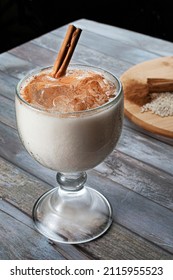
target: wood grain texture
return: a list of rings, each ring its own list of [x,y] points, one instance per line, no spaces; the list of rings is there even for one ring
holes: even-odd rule
[[[11,260],[18,259],[66,259],[49,244],[48,240],[45,239],[29,226],[14,218],[10,215],[0,210],[0,223],[1,227],[0,236],[0,259],[2,260],[13,259]],[[17,208],[12,208],[13,215],[16,215]],[[25,221],[27,218],[25,215]]]
[[[150,59],[158,57],[159,55],[140,48],[136,46],[128,44],[122,44],[120,40],[111,37],[107,37],[105,41],[105,35],[103,35],[97,34],[97,28],[94,32],[92,31],[87,32],[89,31],[88,30],[84,28],[80,39],[80,44],[81,44],[96,51],[107,55],[111,57],[115,57],[119,59],[120,60],[125,61],[132,64],[137,63]],[[66,27],[59,29],[53,31],[53,34],[60,36],[60,34],[63,38]],[[99,44],[98,44],[94,42],[99,42]],[[135,59],[134,61],[134,57],[135,55]]]
[[[17,57],[7,52],[0,54],[0,60],[1,62],[0,67],[0,71],[6,74],[11,78],[11,77],[20,79],[24,77],[29,71],[33,70],[33,64],[23,59]]]
[[[173,46],[172,42],[170,42],[150,36],[136,32],[120,28],[115,26],[111,26],[101,23],[102,22],[97,23],[93,21],[85,19],[81,19],[74,21],[74,25],[75,24],[81,28],[90,32],[98,34],[107,38],[107,37],[113,39],[120,41],[122,44],[131,45],[152,53],[158,54],[160,56],[167,56],[172,55],[173,51]],[[62,28],[61,28],[57,30],[53,30],[52,33],[56,33],[62,30]],[[137,57],[134,57],[134,63],[136,58]]]
[[[132,192],[134,196],[134,200],[137,202],[139,198],[143,199],[134,205],[132,197],[128,194],[129,198],[132,199],[132,203],[128,204],[128,209],[124,211],[128,213],[132,211],[132,207],[133,205],[136,209],[133,210],[131,218],[125,214],[128,222],[125,227],[129,228],[135,232],[139,230],[139,235],[141,231],[145,236],[148,231],[148,237],[150,240],[150,232],[151,228],[150,223],[155,228],[156,219],[159,214],[161,210],[157,212],[155,208],[155,204],[151,207],[150,203],[150,199],[153,198],[153,192],[156,191],[157,186],[157,197],[155,193],[155,200],[160,203],[169,203],[165,200],[171,199],[171,194],[168,189],[167,192],[164,192],[165,196],[164,198],[162,193],[163,187],[163,182],[167,187],[171,187],[171,183],[172,177],[170,177],[170,181],[168,186],[168,179],[165,174],[165,180],[159,181],[159,179],[154,183],[157,177],[153,179],[153,183],[151,179],[156,171],[154,169],[152,174],[150,169],[148,175],[146,169],[145,174],[141,169],[141,174],[137,168],[137,164],[132,165],[132,171],[135,167],[136,172],[132,172],[127,173],[128,167],[128,161],[125,161],[126,167],[127,168],[123,170],[123,174],[120,173],[121,168],[121,162],[119,157],[115,163],[116,156],[106,160],[110,163],[107,168],[101,169],[100,173],[103,175],[97,176],[90,172],[89,175],[88,182],[95,188],[102,192],[110,199],[111,203],[114,207],[115,216],[118,222],[119,223],[124,225],[124,213],[121,214],[120,205],[121,205],[122,209],[122,212],[127,203],[127,195],[125,191],[125,193],[121,192],[122,187],[118,186],[118,188],[116,183],[119,179],[120,184],[123,184],[138,193],[149,198],[149,202],[147,199],[146,201],[139,196]],[[22,155],[24,156],[20,156],[21,160],[18,162],[19,157],[13,159],[14,163],[18,165],[22,168],[29,172],[38,176],[43,180],[54,180],[52,173],[52,177],[48,169],[46,174],[44,168],[40,168],[34,160],[23,150]],[[39,197],[41,189],[40,186],[38,190],[34,187],[33,194],[34,192],[36,197]],[[168,216],[169,210],[168,213],[163,214],[163,219],[167,225],[169,214]],[[153,218],[154,219],[149,219],[150,215],[150,211],[153,213],[156,211],[156,213]],[[11,174],[12,180],[16,185],[13,174],[10,172],[6,172],[7,174]],[[19,194],[22,198],[22,193],[14,189],[14,194]],[[154,242],[155,238],[159,232],[158,233],[157,228],[152,241]],[[134,214],[136,212],[135,224],[133,224]],[[163,229],[167,231],[168,229],[163,223]],[[138,207],[142,207],[144,212],[139,211]],[[172,230],[170,227],[170,233],[166,233],[172,236]],[[160,193],[159,195],[158,186],[160,181]],[[9,159],[12,159],[12,154],[9,154]],[[50,179],[45,175],[49,173]],[[146,209],[150,209],[151,210],[145,213]],[[110,168],[112,168],[112,174],[110,174]],[[13,198],[13,194],[10,189],[10,193]],[[123,205],[123,197],[126,198]],[[170,201],[169,207],[172,205],[172,201]],[[149,221],[145,225],[145,219]],[[10,142],[9,135],[8,134],[7,138]],[[107,180],[110,176],[111,181]],[[158,176],[161,176],[161,173],[158,173]],[[117,206],[118,208],[120,212],[117,212]],[[139,220],[141,224],[141,228],[139,225]],[[132,182],[132,186],[128,183]],[[147,230],[146,226],[150,226]],[[18,145],[20,148],[20,141]],[[15,151],[14,146],[13,147],[13,151]],[[141,165],[142,169],[145,167]],[[144,204],[141,204],[143,200]],[[146,202],[149,203],[147,206]],[[7,141],[4,139],[5,143]],[[122,197],[122,200],[119,198]],[[122,177],[124,178],[122,181]],[[112,202],[113,196],[114,198]],[[162,198],[162,202],[160,201]],[[120,213],[120,217],[118,213]],[[14,140],[14,133],[13,138]],[[117,202],[116,197],[118,200]],[[165,220],[164,215],[166,218]]]
[[[143,240],[142,238],[116,223],[119,215],[117,211],[115,213],[115,220],[113,226],[106,235],[92,243],[92,251],[90,247],[90,243],[83,245],[77,246],[78,250],[72,250],[72,246],[63,246],[61,245],[59,250],[59,244],[47,243],[47,251],[44,252],[44,258],[38,251],[38,255],[34,255],[32,251],[35,247],[34,242],[29,244],[24,240],[25,236],[30,236],[30,231],[33,231],[32,235],[35,239],[40,238],[40,234],[34,231],[32,222],[30,218],[33,204],[40,195],[51,187],[25,172],[15,167],[4,160],[0,159],[0,170],[1,177],[0,192],[1,196],[0,205],[0,210],[9,215],[11,219],[7,219],[8,223],[8,228],[9,233],[6,238],[10,238],[11,231],[15,228],[15,233],[14,240],[11,241],[12,243],[7,251],[7,255],[11,258],[17,253],[13,246],[19,245],[18,242],[25,242],[25,246],[21,249],[20,254],[15,256],[17,258],[36,258],[40,259],[41,258],[45,259],[46,257],[53,259],[58,257],[57,253],[53,254],[52,258],[50,256],[52,250],[51,245],[53,245],[55,250],[58,250],[69,259],[72,253],[74,259],[88,259],[90,254],[90,258],[103,259],[132,259],[145,257],[146,259],[151,258],[153,259],[158,258],[169,259],[172,257],[169,253],[155,245]],[[95,176],[95,179],[89,180],[96,189],[98,189],[98,184],[100,181],[100,176]],[[41,236],[40,245],[40,249],[45,247],[46,238]],[[105,192],[108,197],[112,195],[108,187]],[[103,192],[105,188],[103,179],[103,184],[99,190]],[[30,246],[30,250],[26,255],[25,247]],[[5,229],[5,221],[3,216],[2,218],[4,222],[2,225]],[[64,249],[68,251],[70,248],[70,253],[64,253]],[[116,190],[114,190],[118,200],[120,193],[117,195]],[[125,251],[121,249],[124,245],[125,241]],[[120,202],[116,203],[118,208]],[[21,232],[21,227],[25,229]],[[0,247],[5,250],[4,246]],[[131,249],[133,243],[133,251]],[[99,248],[103,248],[102,252]],[[119,188],[116,189],[119,193]],[[2,230],[2,236],[4,234]]]
[[[145,129],[150,131],[150,132],[168,137],[173,138],[173,116],[162,117],[151,112],[147,112],[141,113],[141,107],[133,102],[128,100],[128,94],[130,94],[128,87],[128,84],[130,80],[136,81],[136,85],[140,83],[145,85],[147,78],[168,78],[173,79],[173,56],[168,57],[164,57],[157,59],[152,60],[142,63],[136,65],[127,70],[123,74],[120,78],[122,82],[124,90],[125,96],[125,114],[131,121]],[[145,90],[143,87],[139,92],[139,96],[142,95]],[[135,81],[134,86],[135,88]]]
[[[14,100],[16,84],[28,71],[50,64],[54,61],[68,25],[65,25],[0,55],[0,84],[1,88],[0,95],[0,259],[7,259],[101,259],[153,259],[173,260],[173,190],[172,186],[173,178],[173,140],[146,130],[133,123],[125,116],[122,134],[114,151],[99,165],[92,170],[89,170],[87,184],[104,194],[110,200],[113,210],[113,223],[109,231],[100,238],[86,244],[74,245],[56,244],[48,240],[34,229],[32,222],[31,215],[33,204],[40,195],[51,188],[57,186],[55,178],[56,172],[49,170],[38,163],[27,153],[19,138],[16,125]],[[74,21],[74,24],[83,29],[79,42],[71,62],[76,62],[98,66],[108,70],[119,77],[133,66],[149,60],[173,53],[173,44],[141,34],[85,19]]]
[[[5,97],[1,95],[0,96],[0,102],[1,106],[0,115],[0,121],[5,124],[12,127],[16,127],[16,117],[15,113],[14,102],[12,100]]]
[[[31,42],[29,42],[24,45],[22,45],[13,49],[8,52],[16,57],[24,59],[29,62],[34,66],[34,65],[43,66],[53,65],[55,59],[57,54],[54,50],[54,53],[52,50],[44,48],[42,48]],[[44,56],[44,60],[43,58]]]
[[[1,227],[0,234],[0,259],[65,259],[63,258],[72,259],[92,259],[87,254],[79,252],[82,251],[69,244],[67,251],[67,246],[60,244],[58,246],[44,237],[35,230],[31,217],[33,205],[39,196],[50,189],[51,186],[31,175],[1,158],[0,159],[0,223]],[[6,227],[5,225],[7,221],[8,225]],[[6,239],[4,241],[4,234]],[[6,241],[9,239],[10,243]],[[29,250],[26,251],[28,246]]]
[[[0,71],[0,85],[1,89],[0,94],[1,95],[7,98],[14,100],[16,86],[19,80],[20,79],[17,79],[13,77],[10,77],[9,79],[9,75],[5,73]],[[1,104],[2,106],[2,103]]]

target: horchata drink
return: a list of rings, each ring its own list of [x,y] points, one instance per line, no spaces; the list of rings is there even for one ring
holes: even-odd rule
[[[50,239],[56,242],[75,244],[90,241],[102,235],[110,226],[113,220],[112,209],[108,200],[98,191],[86,184],[87,176],[86,171],[94,167],[100,163],[111,153],[118,141],[122,130],[123,118],[123,92],[120,80],[108,71],[106,71],[97,67],[77,64],[69,64],[71,58],[82,30],[70,24],[57,57],[53,66],[35,70],[24,77],[18,84],[15,98],[17,126],[20,137],[25,147],[32,157],[45,167],[57,171],[56,177],[58,185],[42,195],[35,203],[33,208],[32,215],[34,223],[38,231]]]
[[[101,163],[114,148],[120,136],[123,119],[123,97],[121,85],[116,77],[104,70],[92,66],[76,65],[70,64],[65,75],[59,78],[55,78],[51,76],[52,67],[37,70],[27,75],[18,85],[16,99],[16,114],[19,133],[23,143],[29,153],[39,162],[43,165],[51,169],[62,172],[71,172],[82,171],[90,169]]]
[[[122,130],[123,116],[123,93],[121,84],[118,78],[106,71],[97,67],[75,64],[69,65],[65,72],[58,77],[53,75],[52,66],[42,69],[38,69],[28,75],[20,81],[17,87],[16,100],[16,114],[18,130],[21,139],[28,152],[41,164],[53,170],[57,171],[57,186],[44,194],[37,200],[33,208],[33,220],[37,230],[50,239],[56,242],[76,244],[93,240],[102,234],[108,229],[112,222],[112,209],[107,199],[100,193],[91,187],[85,184],[87,178],[86,171],[94,167],[103,161],[113,150],[119,139]]]

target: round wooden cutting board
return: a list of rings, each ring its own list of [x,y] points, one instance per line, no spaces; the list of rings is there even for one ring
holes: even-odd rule
[[[127,117],[133,122],[143,128],[153,133],[168,137],[173,138],[173,116],[162,117],[153,113],[149,111],[141,113],[141,106],[137,105],[131,101],[127,100],[128,93],[126,90],[126,85],[129,80],[134,80],[143,84],[145,84],[148,78],[166,78],[173,79],[173,55],[168,57],[163,57],[144,62],[136,65],[132,67],[122,74],[120,78],[123,85],[125,98],[124,103],[124,112]]]

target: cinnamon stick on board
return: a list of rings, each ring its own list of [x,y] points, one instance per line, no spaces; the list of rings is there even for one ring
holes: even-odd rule
[[[53,77],[57,78],[63,76],[65,73],[69,63],[74,51],[81,33],[83,31],[79,28],[77,28],[73,25],[69,25],[69,26],[64,39],[61,47],[54,64],[53,67],[52,73],[51,73]]]
[[[168,92],[173,91],[173,79],[161,78],[148,78],[147,81],[148,87],[148,91],[151,93],[156,92],[160,93],[161,92]]]

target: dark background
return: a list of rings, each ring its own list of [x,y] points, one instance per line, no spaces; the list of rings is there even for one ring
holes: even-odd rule
[[[61,1],[57,0],[0,0],[0,53],[27,41],[72,21],[82,18],[90,19],[115,26],[120,27],[173,42],[173,17],[172,4],[170,0],[158,1],[153,0],[137,1],[128,1],[92,0],[85,0],[71,1],[65,0]]]

